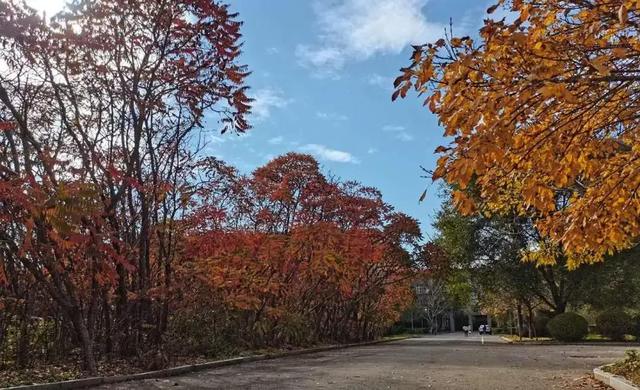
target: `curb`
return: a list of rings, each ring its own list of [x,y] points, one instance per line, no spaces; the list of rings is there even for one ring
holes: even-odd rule
[[[541,346],[550,346],[548,345],[557,346],[603,346],[618,347],[616,346],[626,347],[637,348],[638,344],[631,342],[600,341],[595,342],[593,341],[564,342],[556,340],[532,340],[520,341],[507,338],[508,337],[501,336],[502,340],[510,344],[526,345]]]
[[[616,390],[640,390],[640,387],[635,386],[635,385],[623,377],[606,372],[601,369],[607,366],[607,365],[592,369],[595,379],[611,387]]]
[[[290,351],[271,353],[213,361],[209,362],[190,365],[185,365],[159,370],[126,375],[121,375],[101,377],[93,377],[59,382],[55,382],[31,385],[23,385],[5,388],[1,390],[61,390],[85,388],[108,384],[112,384],[130,381],[149,379],[162,378],[181,375],[192,372],[245,363],[314,353],[356,347],[373,345],[403,340],[411,338],[410,336],[358,343],[331,345]]]

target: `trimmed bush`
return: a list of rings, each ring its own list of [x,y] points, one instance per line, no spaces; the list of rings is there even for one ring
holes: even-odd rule
[[[585,318],[575,313],[568,312],[560,314],[551,319],[547,324],[547,329],[552,338],[561,341],[569,342],[582,340],[588,333],[588,323]]]
[[[632,318],[621,309],[609,309],[599,314],[596,318],[596,328],[600,334],[613,340],[620,341],[624,341],[624,336],[633,332],[634,322]]]

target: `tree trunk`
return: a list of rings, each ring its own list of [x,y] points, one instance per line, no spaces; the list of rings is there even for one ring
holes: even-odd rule
[[[105,290],[102,297],[103,305],[104,323],[105,345],[105,353],[108,355],[113,352],[113,346],[111,316],[111,308],[108,301],[106,290]]]
[[[513,315],[512,310],[508,310],[508,316],[509,314],[508,321],[509,331],[511,336],[513,336]]]
[[[449,324],[450,332],[454,332],[456,331],[455,326],[455,318],[453,310],[450,310],[449,313]]]
[[[81,342],[83,359],[83,369],[91,375],[97,374],[97,368],[95,360],[93,340],[91,339],[90,334],[80,310],[76,308],[72,314],[72,321]]]
[[[533,311],[530,302],[527,303],[528,319],[528,336],[531,340],[534,336],[534,334],[535,330],[533,326]]]
[[[29,296],[27,295],[24,305],[22,305],[22,314],[20,317],[20,327],[19,336],[17,344],[16,357],[16,365],[21,368],[23,368],[28,364],[29,344]]]
[[[411,329],[413,333],[415,331],[414,324],[414,312],[415,311],[411,310]]]
[[[518,336],[520,340],[522,339],[523,331],[523,322],[522,303],[518,301],[517,308],[517,322]]]

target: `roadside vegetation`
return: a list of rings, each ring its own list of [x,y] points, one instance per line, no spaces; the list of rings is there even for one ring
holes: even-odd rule
[[[510,16],[486,20],[478,36],[455,36],[451,29],[443,39],[416,46],[409,62],[396,79],[393,99],[406,98],[415,90],[422,102],[440,120],[447,142],[434,151],[440,156],[436,168],[426,172],[427,179],[443,182],[445,203],[434,224],[437,234],[432,242],[443,250],[450,273],[443,279],[449,288],[449,309],[491,315],[497,332],[532,338],[551,335],[559,339],[582,340],[591,332],[611,340],[626,340],[638,335],[640,249],[637,244],[640,231],[637,216],[640,209],[639,129],[638,104],[640,78],[637,72],[640,10],[635,2],[622,0],[606,2],[559,1],[497,1],[487,12],[500,12]]]
[[[622,376],[636,385],[640,385],[640,353],[636,350],[630,350],[626,352],[626,358],[623,360],[607,366],[603,367],[604,371],[617,375]]]
[[[481,313],[491,316],[494,333],[532,339],[550,337],[557,316],[564,315],[581,322],[580,336],[567,336],[573,340],[594,339],[621,341],[635,340],[639,334],[640,290],[640,248],[635,247],[606,257],[605,261],[582,266],[570,272],[563,263],[544,265],[532,263],[526,259],[527,251],[538,242],[540,237],[528,219],[501,216],[463,215],[448,200],[451,192],[445,187],[440,195],[445,199],[443,207],[436,217],[434,225],[436,235],[429,245],[428,278],[435,278],[445,285],[442,294],[447,303],[441,311],[439,321],[447,318],[452,309],[456,314],[457,328],[467,324],[466,312]],[[428,333],[429,323],[419,309],[412,308],[403,315],[402,326],[409,330],[412,316],[417,327]],[[555,338],[565,338],[560,332],[570,327],[562,325]],[[572,327],[575,321],[568,321]]]
[[[0,386],[144,370],[271,349],[291,349],[318,344],[352,342],[380,338],[411,301],[410,282],[419,260],[421,232],[415,219],[395,211],[376,188],[326,175],[312,156],[293,153],[274,158],[248,175],[206,153],[206,134],[232,138],[248,132],[252,100],[247,96],[249,68],[240,62],[242,22],[227,4],[217,1],[147,1],[77,0],[50,21],[18,1],[0,1],[0,205]]]
[[[62,13],[48,21],[19,1],[0,1],[0,321],[0,385],[161,368],[181,362],[236,355],[258,350],[298,348],[318,344],[370,340],[408,329],[392,324],[410,319],[412,331],[438,332],[444,319],[462,325],[456,313],[480,313],[492,317],[493,331],[533,339],[544,336],[571,343],[593,337],[617,341],[640,339],[640,73],[640,7],[637,1],[498,1],[487,12],[502,11],[510,17],[485,21],[478,38],[454,36],[451,29],[439,41],[415,46],[410,61],[396,80],[392,100],[417,92],[445,130],[437,166],[426,175],[440,184],[443,205],[433,221],[435,233],[426,244],[416,220],[395,210],[375,187],[327,175],[311,155],[291,153],[276,157],[248,174],[208,154],[203,135],[214,127],[223,137],[243,135],[251,130],[247,79],[251,70],[240,61],[242,20],[224,1],[77,0]],[[638,356],[633,352],[617,367],[635,378]]]

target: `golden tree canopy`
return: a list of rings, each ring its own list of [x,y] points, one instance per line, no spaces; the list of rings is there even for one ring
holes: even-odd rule
[[[514,0],[500,2],[489,9],[490,13],[500,6],[512,12],[514,21],[486,21],[480,32],[481,42],[474,42],[470,37],[452,38],[415,48],[411,64],[396,81],[395,97],[405,97],[411,88],[426,96],[425,103],[439,118],[451,143],[436,150],[440,155],[433,179],[443,178],[460,190],[454,193],[454,201],[461,211],[470,213],[481,206],[492,212],[514,211],[535,217],[537,227],[542,234],[564,248],[570,266],[600,260],[604,255],[633,245],[640,235],[640,131],[638,127],[640,115],[640,0],[550,0],[546,1]],[[475,190],[472,197],[466,190],[471,184]]]

